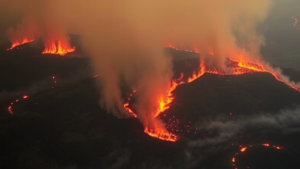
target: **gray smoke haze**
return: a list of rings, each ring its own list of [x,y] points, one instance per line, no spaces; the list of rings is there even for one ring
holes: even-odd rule
[[[206,130],[215,131],[219,132],[218,136],[210,138],[197,140],[190,142],[189,146],[194,147],[203,147],[211,145],[217,145],[232,140],[233,138],[237,139],[238,136],[243,137],[242,133],[246,133],[250,129],[254,131],[259,134],[260,132],[262,133],[269,129],[275,130],[279,133],[286,134],[292,133],[300,131],[300,123],[299,125],[300,117],[300,108],[299,106],[293,109],[283,109],[278,112],[268,113],[260,113],[260,115],[254,115],[241,118],[237,120],[233,123],[231,121],[225,122],[218,120],[208,121],[204,123],[201,123],[201,127]]]
[[[140,120],[147,126],[152,124],[153,116],[158,107],[157,100],[159,96],[165,97],[172,75],[172,66],[170,57],[164,53],[164,44],[171,43],[189,44],[199,49],[203,56],[209,53],[209,49],[213,48],[215,54],[207,57],[210,63],[217,66],[221,69],[225,67],[224,62],[227,56],[238,57],[237,55],[242,54],[249,59],[258,58],[260,46],[264,44],[264,39],[256,30],[256,26],[266,18],[272,4],[272,0],[229,0],[225,1],[213,0],[187,0],[183,1],[157,0],[138,1],[134,0],[122,1],[66,0],[62,1],[54,0],[32,0],[28,1],[14,0],[0,0],[1,18],[12,18],[19,13],[24,17],[28,17],[35,21],[44,40],[53,37],[65,39],[66,33],[76,33],[81,35],[84,48],[90,55],[93,63],[95,72],[102,75],[99,81],[102,96],[101,105],[118,117],[128,116],[123,108],[120,87],[127,84],[133,89],[141,85],[143,91],[139,92],[136,107]],[[121,79],[126,83],[121,85]]]

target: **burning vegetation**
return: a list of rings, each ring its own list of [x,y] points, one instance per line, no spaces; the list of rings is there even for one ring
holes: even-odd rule
[[[291,88],[300,92],[298,88],[295,83],[285,81],[282,76],[272,69],[263,67],[263,63],[256,63],[244,62],[239,60],[232,60],[228,58],[227,63],[227,71],[219,71],[215,68],[211,69],[207,67],[203,61],[200,62],[199,71],[193,71],[193,74],[191,76],[185,75],[182,72],[180,78],[171,81],[166,97],[161,96],[157,97],[157,106],[158,108],[155,114],[152,118],[158,118],[163,112],[169,108],[174,98],[172,92],[180,85],[190,83],[201,77],[205,73],[215,74],[223,76],[230,75],[241,75],[247,73],[264,72],[272,74],[277,80],[287,85]],[[167,141],[175,142],[179,137],[165,129],[166,128],[166,122],[164,126],[156,125],[154,124],[152,128],[145,126],[144,132],[148,134],[149,136],[157,138],[162,140]],[[123,105],[125,109],[131,115],[136,118],[139,116],[130,108],[130,101],[134,95],[138,90],[134,90],[129,96],[126,101]],[[180,48],[170,45],[167,47],[171,47],[175,50],[180,50]],[[240,148],[242,152],[246,151],[247,147]],[[182,51],[194,52],[193,51],[189,51],[185,47]],[[160,120],[155,122],[160,123]],[[188,80],[182,80],[186,78]],[[199,50],[195,50],[195,52]]]
[[[180,85],[190,83],[207,73],[221,75],[239,75],[247,73],[262,72],[269,72],[278,80],[299,91],[298,84],[291,82],[279,72],[259,59],[259,50],[264,41],[262,37],[256,30],[256,26],[266,18],[272,4],[272,0],[256,0],[236,1],[230,5],[226,2],[222,2],[218,0],[206,1],[154,1],[125,3],[121,1],[116,5],[111,2],[89,2],[50,1],[46,3],[27,3],[28,8],[22,9],[25,19],[16,27],[9,28],[6,34],[12,45],[9,49],[41,38],[44,43],[43,54],[50,54],[63,55],[75,51],[75,47],[71,47],[66,35],[74,32],[81,36],[84,49],[89,55],[94,66],[95,74],[102,74],[98,83],[102,89],[100,105],[115,116],[122,117],[130,115],[138,119],[143,123],[145,133],[160,139],[170,141],[176,141],[178,137],[167,130],[163,122],[159,120],[159,116],[169,108],[174,99],[172,92]],[[170,42],[177,42],[177,45],[169,44],[165,46],[175,49],[197,54],[201,60],[199,64],[199,69],[194,71],[191,75],[183,74],[177,79],[173,79],[172,64],[170,57],[165,57],[163,44]],[[124,81],[133,91],[124,104],[122,100],[120,81]],[[130,102],[133,97],[137,98],[134,106]],[[215,7],[213,15],[208,9]],[[65,10],[71,2],[72,7]],[[175,19],[171,16],[181,15]],[[25,3],[20,0],[20,6]],[[158,12],[153,14],[153,10]],[[58,2],[62,5],[57,6]],[[21,10],[17,8],[12,10]]]
[[[41,53],[46,54],[57,54],[63,56],[68,53],[74,52],[75,51],[75,47],[69,47],[71,46],[67,43],[64,43],[60,40],[55,40],[57,41],[52,41],[49,43],[45,43],[45,48],[43,52]]]

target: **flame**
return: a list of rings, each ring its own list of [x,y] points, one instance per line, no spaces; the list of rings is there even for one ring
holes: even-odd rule
[[[176,135],[171,133],[172,132],[169,132],[164,129],[155,128],[154,130],[152,129],[147,128],[149,127],[145,127],[144,132],[148,134],[149,136],[160,139],[165,141],[169,141],[174,142],[178,139]]]
[[[182,72],[181,75],[178,79],[171,82],[166,94],[160,94],[157,98],[157,110],[154,114],[153,119],[157,118],[163,112],[170,108],[170,105],[174,99],[172,93],[177,87],[179,85],[192,82],[199,78],[206,73],[214,74],[219,75],[239,75],[247,73],[262,72],[266,72],[272,74],[277,80],[286,84],[290,87],[300,92],[300,90],[291,83],[285,83],[274,70],[269,68],[265,68],[263,64],[259,62],[257,63],[251,63],[247,61],[244,61],[244,57],[240,56],[239,60],[228,59],[230,62],[235,63],[235,67],[228,67],[229,72],[218,71],[217,69],[207,70],[203,61],[200,62],[200,67],[198,72],[193,72],[192,76],[188,77],[187,81],[182,80],[184,75]],[[150,128],[146,126],[144,130],[145,133],[152,137],[167,141],[175,142],[178,138],[176,135],[168,131],[163,127],[158,127],[161,125],[155,124],[156,122],[155,120],[153,125],[154,127]],[[126,103],[125,102],[123,106],[125,110],[134,117],[136,118],[138,117],[129,106],[129,102],[131,98],[136,91],[135,89],[129,96]],[[170,45],[165,46],[177,50],[197,53],[198,52],[197,48],[193,48],[193,50],[186,48],[180,48],[174,45]],[[209,47],[209,54],[214,55],[213,49]],[[246,151],[247,147],[240,148],[241,153]],[[269,144],[262,144],[265,146],[269,146]],[[280,150],[280,147],[275,147]],[[235,160],[235,158],[232,159]]]
[[[244,147],[240,149],[241,152],[245,152],[247,148],[248,147]]]
[[[266,143],[262,144],[262,146],[269,147],[271,145],[269,143]]]
[[[188,78],[188,83],[190,83],[202,76],[205,72],[205,66],[203,60],[200,65],[200,69],[198,73],[196,75],[195,71],[194,71],[192,76]]]
[[[17,41],[13,41],[11,47],[6,50],[12,50],[14,48],[23,44],[29,43],[34,41],[34,39],[24,38],[24,39]]]
[[[74,52],[75,51],[75,47],[71,47],[67,44],[62,42],[63,41],[58,40],[56,41],[52,41],[51,43],[47,43],[45,44],[45,48],[43,52],[41,53],[46,54],[57,54],[63,56],[68,53]]]
[[[208,52],[210,55],[214,55],[214,53],[213,48],[209,48],[208,51]]]
[[[282,148],[278,146],[273,146],[275,149],[280,150]]]
[[[184,76],[182,72],[179,78],[172,81],[171,82],[166,93],[166,95],[162,94],[159,95],[157,99],[157,109],[153,117],[153,119],[157,118],[159,115],[165,111],[170,108],[170,105],[174,99],[174,97],[171,93],[176,89],[178,85],[184,84],[186,83],[190,83],[200,77],[205,73],[205,67],[204,62],[201,62],[199,71],[196,75],[196,73],[191,77],[189,77],[187,82],[185,82],[182,80]],[[153,121],[153,126],[155,127],[150,128],[146,126],[144,130],[145,133],[152,137],[167,141],[175,142],[178,138],[176,135],[168,131],[164,128],[162,127],[158,127],[161,126],[157,124],[156,125],[157,121]],[[134,117],[136,118],[138,117],[129,106],[129,102],[131,98],[136,91],[135,89],[132,94],[131,93],[127,99],[128,102],[124,103],[123,106],[125,110]]]
[[[269,143],[262,143],[264,144],[259,144],[255,145],[251,146],[253,145],[250,145],[246,147],[241,148],[240,150],[240,152],[245,152],[248,147],[249,149],[253,147],[262,147],[260,146],[267,147],[272,147],[277,150],[282,150],[280,149],[284,148],[276,145],[271,146]],[[239,152],[235,153],[235,154],[231,161],[233,166],[235,166],[236,160],[236,158],[239,154]],[[241,145],[239,146],[241,147]]]

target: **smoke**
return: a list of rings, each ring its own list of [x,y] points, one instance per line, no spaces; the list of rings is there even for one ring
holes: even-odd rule
[[[292,87],[297,89],[295,90],[299,90],[300,88],[300,82],[297,82],[290,80],[290,78],[282,73],[282,70],[279,68],[274,68],[267,63],[264,63],[264,66],[267,71],[272,72],[276,72],[276,77],[280,79],[281,79],[281,81],[290,86],[294,86]]]
[[[280,133],[287,134],[296,132],[300,132],[300,127],[299,123],[300,117],[300,108],[299,106],[293,109],[283,109],[278,112],[274,113],[262,113],[259,115],[255,115],[247,117],[241,118],[233,123],[232,122],[210,121],[201,124],[202,128],[207,131],[218,131],[218,136],[214,137],[192,141],[189,144],[190,147],[205,147],[211,145],[216,145],[228,142],[234,139],[238,139],[238,137],[244,137],[241,133],[247,133],[252,130],[258,135],[263,134],[269,129],[273,131],[275,130],[279,135]]]
[[[211,64],[221,69],[225,68],[224,63],[226,57],[242,54],[249,59],[258,56],[259,49],[264,43],[262,36],[257,33],[256,26],[265,19],[272,4],[272,0],[229,0],[225,1],[213,0],[208,1],[204,0],[194,1],[195,0],[176,1],[166,0],[162,1],[158,0],[139,1],[135,0],[123,1],[96,1],[92,0],[78,1],[67,0],[63,1],[54,0],[50,1],[45,0],[41,1],[32,0],[25,3],[17,0],[10,2],[1,0],[1,4],[6,4],[10,11],[20,11],[23,15],[32,17],[37,24],[44,40],[53,37],[65,39],[66,33],[76,33],[81,35],[84,48],[90,55],[96,73],[102,75],[99,81],[101,96],[100,104],[110,112],[119,117],[123,117],[128,115],[122,107],[121,86],[129,86],[133,89],[140,87],[135,108],[141,121],[147,126],[153,124],[153,118],[158,106],[158,98],[162,97],[166,99],[167,91],[172,75],[172,60],[164,51],[164,44],[171,43],[187,44],[200,49],[201,57],[205,57]],[[208,55],[210,48],[214,49],[214,56]]]
[[[18,42],[20,43],[25,39],[29,41],[31,41],[37,38],[39,33],[38,34],[38,29],[35,23],[35,21],[28,17],[24,17],[22,20],[21,24],[19,24],[15,27],[9,27],[6,31],[6,36],[11,43]]]

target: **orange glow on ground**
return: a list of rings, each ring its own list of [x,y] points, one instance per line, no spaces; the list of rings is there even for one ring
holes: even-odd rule
[[[53,40],[51,43],[47,43],[45,44],[45,48],[43,52],[41,53],[44,54],[57,54],[63,56],[68,53],[74,52],[75,51],[75,47],[71,47],[67,44],[62,43],[62,41],[59,41],[59,40],[55,42]]]
[[[12,43],[11,47],[6,50],[12,50],[14,48],[23,44],[29,43],[34,41],[34,39],[24,38],[24,39],[20,41],[16,41],[12,42]]]

